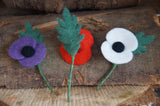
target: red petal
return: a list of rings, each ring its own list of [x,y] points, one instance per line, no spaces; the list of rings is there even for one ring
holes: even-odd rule
[[[77,53],[75,57],[74,65],[81,65],[85,63],[90,59],[92,55],[91,48],[94,43],[94,41],[93,37],[89,31],[84,29],[81,29],[81,31],[80,35],[84,34],[85,35],[84,39],[80,42],[80,46],[81,45],[78,52]],[[71,64],[72,58],[68,53],[63,47],[63,44],[61,44],[60,48],[60,52],[62,56],[62,57],[67,63]]]
[[[88,30],[84,29],[81,28],[81,30],[80,35],[84,34],[85,35],[84,39],[79,43],[83,45],[89,45],[87,46],[92,47],[93,43],[94,45],[94,40],[92,35]]]
[[[92,54],[91,49],[90,48],[86,48],[82,50],[80,50],[78,51],[75,57],[74,65],[81,65],[85,63],[91,58]],[[72,58],[68,53],[63,47],[63,43],[60,48],[60,52],[62,56],[62,57],[67,63],[71,64]]]

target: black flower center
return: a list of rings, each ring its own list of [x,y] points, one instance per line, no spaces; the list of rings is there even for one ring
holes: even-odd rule
[[[27,46],[23,47],[23,48],[21,52],[22,55],[26,57],[31,57],[35,54],[35,50],[30,46]]]
[[[123,43],[119,42],[115,42],[112,46],[112,49],[117,52],[119,53],[124,51],[125,47]]]

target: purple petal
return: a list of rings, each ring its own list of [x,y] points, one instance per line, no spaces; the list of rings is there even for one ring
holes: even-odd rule
[[[15,41],[10,47],[8,51],[9,56],[13,58],[14,59],[18,59],[16,60],[23,59],[24,57],[21,53],[22,48],[25,46],[32,46],[34,49],[36,45],[36,43],[35,39],[29,36],[24,36],[26,37],[23,37]]]
[[[40,63],[46,55],[46,49],[44,45],[45,44],[39,43],[38,42],[35,49],[35,52],[34,56],[27,58],[25,58],[21,60],[19,60],[20,64],[21,64],[26,67],[32,67]]]

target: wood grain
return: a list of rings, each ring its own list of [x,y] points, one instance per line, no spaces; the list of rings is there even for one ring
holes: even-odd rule
[[[155,86],[150,86],[144,93],[137,95],[132,98],[130,98],[126,100],[119,104],[117,105],[120,106],[138,106],[136,105],[141,106],[160,106],[160,91],[155,92],[155,89],[160,89],[160,85],[153,85]]]
[[[10,106],[2,101],[0,101],[0,106]]]
[[[67,87],[59,88],[53,88],[55,89],[55,93],[50,93],[50,90],[45,88],[43,89],[0,89],[0,100],[5,101],[3,102],[7,103],[12,106],[63,106],[61,105],[66,106],[115,106],[129,99],[141,94],[146,91],[149,87],[150,86],[104,86],[98,91],[97,92],[96,87],[72,87],[71,92],[71,101],[69,104],[67,101]]]
[[[137,85],[141,85],[160,84],[160,64],[160,50],[159,52],[160,44],[160,31],[158,26],[154,21],[153,17],[155,13],[154,8],[136,7],[138,8],[123,9],[119,10],[107,11],[101,11],[99,15],[92,16],[90,17],[80,18],[80,22],[83,28],[90,30],[93,35],[95,43],[92,49],[92,57],[86,64],[79,66],[74,66],[72,85],[91,85],[89,86],[97,85],[104,77],[108,73],[112,66],[112,64],[105,60],[101,53],[100,48],[101,44],[105,39],[106,32],[115,27],[123,27],[129,29],[134,33],[143,32],[147,35],[155,35],[155,39],[153,43],[146,48],[148,49],[147,53],[143,53],[142,55],[135,55],[133,60],[130,63],[118,66],[114,72],[104,84],[105,85],[117,85],[124,84]],[[45,15],[13,16],[6,16],[0,17],[0,21],[7,21],[8,24],[0,28],[0,86],[4,88],[37,88],[46,87],[46,86],[36,67],[28,68],[23,67],[19,64],[17,60],[14,60],[8,56],[8,49],[11,44],[17,39],[18,39],[18,35],[13,35],[16,31],[24,28],[24,24],[29,21],[34,25],[40,25],[49,22],[56,22],[56,17],[61,15],[53,14],[49,15]],[[68,78],[69,70],[70,65],[65,62],[62,58],[59,52],[60,43],[57,38],[57,33],[54,27],[50,27],[50,29],[46,31],[41,31],[41,34],[43,34],[45,39],[44,41],[47,49],[47,55],[42,63],[41,67],[43,72],[48,80],[52,86],[66,86]],[[92,12],[75,12],[79,16],[84,16],[90,14]],[[98,14],[98,12],[91,11],[94,13]]]
[[[110,13],[111,12],[106,12],[108,13],[100,13],[87,15],[79,16],[77,17],[78,21],[80,21],[83,26],[86,25],[88,28],[89,26],[92,28],[89,28],[93,30],[93,23],[96,27],[95,29],[97,28],[100,28],[95,25],[101,24],[103,25],[99,25],[101,29],[103,27],[105,28],[109,26],[108,23],[106,23],[103,19],[97,18],[93,18],[96,16],[102,15],[106,15]],[[52,21],[37,25],[33,26],[33,29],[38,28],[41,32],[45,32],[51,30],[51,29],[56,27],[57,25],[58,27],[58,21],[56,20],[57,21]],[[14,33],[15,35],[19,34],[19,31],[25,31],[24,27],[23,29],[18,30]],[[3,23],[5,23],[5,22],[1,22],[3,26]],[[92,24],[91,26],[87,24],[90,24],[88,23]],[[98,29],[96,30],[100,31]],[[0,26],[1,28],[1,23]]]

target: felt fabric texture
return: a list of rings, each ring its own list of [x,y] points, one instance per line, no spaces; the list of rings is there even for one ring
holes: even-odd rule
[[[21,38],[20,38],[13,43],[10,47],[8,51],[9,56],[13,58],[14,59],[18,60],[23,66],[28,67],[32,67],[38,64],[42,61],[46,54],[46,49],[44,45],[44,44],[36,42],[36,40],[30,36],[26,36]],[[21,54],[21,50],[26,46],[30,46],[35,49],[35,54],[31,57],[26,57]]]
[[[119,42],[115,42],[112,46],[112,49],[117,52],[119,53],[124,51],[125,47],[123,44],[124,43]]]
[[[20,33],[19,39],[20,38],[26,36],[30,36],[34,38],[37,42],[41,42],[42,43],[44,39],[42,35],[40,35],[38,28],[33,29],[31,24],[28,22],[25,24],[25,32],[20,31],[19,33]]]
[[[25,55],[24,57],[21,53],[21,49],[22,51],[23,47],[28,46],[30,46],[34,48],[36,47],[36,40],[34,39],[30,36],[27,36],[23,37],[15,41],[10,47],[8,51],[9,56],[13,58],[14,59],[18,60],[26,58],[25,57]]]
[[[20,31],[20,34],[19,39],[14,42],[10,47],[8,51],[9,56],[19,61],[19,63],[26,67],[32,67],[40,63],[44,58],[46,54],[46,49],[43,43],[42,43],[44,38],[42,37],[44,36],[40,35],[39,30],[37,28],[33,29],[31,24],[28,21],[25,25],[25,32]],[[27,46],[31,47],[33,48],[35,53],[34,54],[34,55],[30,57],[29,55],[29,57],[22,53],[24,52],[22,51],[24,47],[26,47]],[[28,51],[25,50],[26,54],[28,52],[28,53],[32,51]]]
[[[120,53],[115,52],[112,48],[112,47],[109,42],[106,41],[102,43],[101,48],[102,53],[105,58],[106,59],[111,62],[115,64],[122,64],[130,62],[133,58],[133,53],[130,51],[124,51]]]
[[[132,53],[137,54],[141,54],[142,52],[146,52],[147,51],[146,46],[147,45],[148,45],[153,42],[153,41],[155,37],[153,35],[147,36],[144,37],[144,33],[142,32],[139,33],[138,34],[137,32],[136,37],[138,41],[138,48]]]
[[[21,54],[26,57],[31,57],[35,54],[35,50],[30,46],[26,46],[22,48],[24,49],[21,50]]]
[[[80,48],[80,44],[79,43],[84,39],[84,35],[79,35],[80,33],[81,27],[80,23],[78,26],[78,22],[76,16],[74,15],[71,16],[71,15],[68,9],[66,8],[64,8],[63,12],[62,16],[63,14],[63,20],[62,20],[58,18],[57,19],[58,22],[60,26],[57,26],[56,29],[59,34],[59,36],[57,38],[61,41],[63,45],[61,47],[61,51],[62,51],[69,54],[71,57],[71,64],[69,77],[68,84],[68,102],[70,102],[70,94],[72,78],[72,74],[75,61],[75,57],[78,51],[80,52],[78,53],[82,53],[87,54],[81,51],[83,51],[81,47],[81,49],[78,48]],[[62,53],[62,58],[64,56]],[[90,58],[90,54],[88,57]],[[65,49],[67,52],[64,51]],[[89,46],[92,44],[88,45]],[[84,44],[83,46],[85,46]],[[80,61],[82,61],[81,59]]]
[[[8,51],[9,56],[13,58],[13,59],[17,59],[22,66],[28,67],[32,67],[36,65],[37,65],[39,71],[41,75],[48,87],[51,91],[52,92],[54,92],[52,88],[42,72],[40,66],[41,61],[43,60],[46,55],[46,49],[43,43],[42,44],[43,40],[43,36],[41,35],[40,34],[38,29],[36,27],[35,30],[33,30],[31,25],[28,21],[25,26],[25,32],[20,31],[20,34],[19,39],[14,42],[10,47]]]
[[[122,28],[114,28],[110,30],[106,35],[106,39],[111,45],[116,42],[120,42],[124,44],[125,46],[125,50],[129,51],[133,51],[137,49],[138,45],[138,42],[136,36],[130,31],[126,29]]]
[[[106,40],[108,41],[104,41],[101,46],[101,51],[103,55],[105,58],[106,59],[111,62],[115,64],[124,64],[130,62],[133,58],[133,54],[132,52],[137,49],[138,45],[138,42],[136,37],[133,33],[126,29],[122,28],[115,28],[111,30],[106,34]],[[112,46],[115,42],[119,42],[123,43],[124,47],[125,47],[123,51],[119,53],[114,50],[113,50]]]
[[[90,33],[90,31],[87,30],[82,28],[81,28],[81,31],[79,35],[82,35],[83,34],[84,35],[84,39],[80,42],[80,45],[85,45],[85,47],[87,47],[88,48],[89,47],[90,49],[93,45],[94,44],[94,39],[91,33]],[[87,46],[88,46],[88,47]]]
[[[31,57],[26,58],[19,60],[19,63],[26,67],[32,67],[40,63],[41,63],[41,62],[44,58],[46,55],[46,49],[44,45],[45,44],[39,43],[37,43],[36,46],[35,50],[35,54]]]
[[[59,19],[58,17],[57,20],[60,26],[57,26],[56,29],[59,34],[59,36],[57,37],[64,45],[63,44],[64,49],[68,52],[70,56],[75,56],[78,51],[79,47],[80,49],[80,44],[79,44],[82,40],[84,37],[84,35],[81,35],[79,36],[80,31],[81,27],[80,23],[78,26],[77,22],[78,24],[76,16],[74,15],[71,16],[71,15],[68,9],[66,8],[64,8],[63,13],[63,20]]]
[[[84,64],[91,58],[92,54],[91,50],[89,47],[88,49],[84,49],[78,52],[77,53],[75,56],[74,65],[80,65]],[[72,58],[64,48],[63,47],[63,43],[60,48],[60,52],[62,56],[62,57],[67,63],[71,64],[72,60]]]
[[[94,42],[93,36],[92,35],[88,30],[82,29],[81,30],[80,36],[82,34],[84,35],[84,39],[80,42],[80,47],[76,55],[75,54],[75,58],[74,65],[80,65],[84,64],[90,59],[92,55],[91,48],[93,46]],[[72,60],[72,58],[68,53],[63,47],[63,44],[61,44],[60,48],[60,52],[62,56],[62,57],[67,63],[71,64]]]

